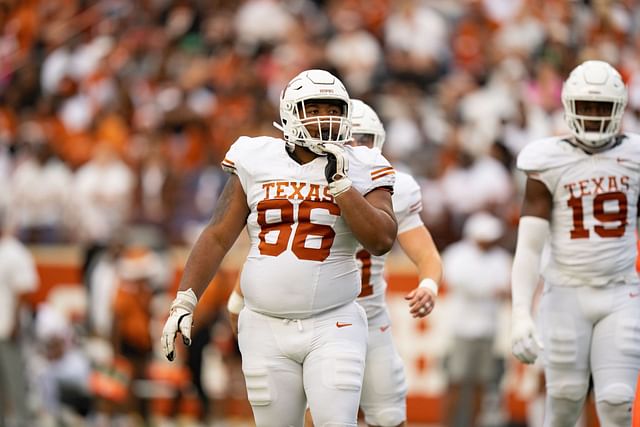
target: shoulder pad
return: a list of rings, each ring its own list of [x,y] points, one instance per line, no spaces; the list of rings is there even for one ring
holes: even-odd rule
[[[269,147],[269,144],[283,143],[280,139],[265,136],[257,137],[240,136],[230,147],[221,163],[222,169],[229,173],[236,174],[241,164],[245,163],[254,157],[256,152],[260,152]]]
[[[540,171],[560,167],[577,161],[589,155],[562,137],[552,137],[539,140],[533,141],[525,146],[518,156],[517,161],[517,168],[526,172],[533,171]]]
[[[616,145],[612,148],[600,154],[610,157],[615,157],[616,159],[636,165],[636,167],[640,166],[640,135],[633,133],[622,133],[620,143]]]

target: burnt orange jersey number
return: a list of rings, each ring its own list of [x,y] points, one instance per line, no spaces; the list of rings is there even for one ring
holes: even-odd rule
[[[286,199],[267,199],[258,203],[256,208],[258,213],[257,221],[261,228],[259,235],[260,242],[258,247],[261,254],[269,256],[277,256],[284,252],[288,247],[294,223],[298,223],[293,239],[291,250],[300,260],[324,261],[329,255],[335,236],[335,232],[331,226],[322,224],[316,224],[311,221],[311,212],[316,209],[323,209],[335,216],[340,216],[340,208],[333,203],[307,200],[301,202],[298,208],[297,222],[295,218],[293,203]],[[307,240],[310,236],[321,237],[320,245],[317,249],[305,246]],[[279,220],[267,222],[267,211],[277,211],[280,216]],[[267,242],[266,236],[272,232],[278,233],[275,242]]]
[[[628,222],[627,218],[628,208],[628,204],[626,194],[622,192],[610,192],[596,195],[593,200],[593,217],[603,225],[595,225],[594,230],[596,234],[603,238],[615,238],[623,236]],[[570,232],[571,239],[589,238],[591,231],[584,226],[583,199],[581,198],[572,197],[567,201],[567,205],[572,209],[573,215],[573,227]],[[609,210],[605,210],[605,203],[606,203]]]

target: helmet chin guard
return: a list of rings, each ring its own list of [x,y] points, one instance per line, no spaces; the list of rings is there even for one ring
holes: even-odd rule
[[[283,132],[284,138],[287,142],[304,147],[316,154],[321,155],[325,154],[321,148],[324,143],[330,142],[342,145],[351,139],[351,105],[348,93],[340,80],[327,71],[321,70],[307,70],[292,79],[282,92],[280,99],[280,113],[281,123],[274,122],[274,126]],[[342,116],[320,116],[306,117],[305,105],[311,102],[326,102],[339,104],[342,110]],[[308,129],[317,129],[314,137]]]
[[[573,70],[563,85],[561,97],[564,109],[565,120],[577,143],[588,151],[598,151],[606,148],[615,140],[615,136],[619,133],[623,116],[627,101],[627,89],[618,71],[606,62],[600,61],[586,61]],[[577,113],[576,105],[578,101],[611,103],[610,115],[598,116],[586,115]],[[588,129],[587,122],[600,124],[598,130]]]

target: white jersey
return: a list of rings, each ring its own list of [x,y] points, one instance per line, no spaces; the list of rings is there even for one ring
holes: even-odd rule
[[[19,300],[22,295],[33,291],[37,288],[39,280],[33,257],[29,251],[21,242],[11,236],[0,237],[0,341],[5,341],[9,339],[15,327],[15,323],[17,319],[16,312],[19,305]]]
[[[250,213],[247,219],[247,228],[251,244],[250,252],[242,270],[240,282],[246,305],[249,309],[272,316],[287,318],[305,318],[354,301],[360,290],[359,272],[354,257],[358,242],[340,214],[340,209],[329,192],[324,172],[328,160],[321,156],[301,166],[286,153],[286,144],[283,140],[269,137],[241,137],[231,147],[222,163],[223,169],[237,175],[245,192]],[[349,161],[349,176],[356,190],[365,195],[378,187],[394,187],[394,171],[388,162],[379,152],[363,147],[344,147]]]
[[[531,143],[525,147],[518,157],[518,168],[526,172],[528,176],[544,183],[553,197],[551,225],[551,258],[543,273],[544,278],[555,285],[577,286],[581,285],[602,286],[612,283],[637,283],[638,277],[635,269],[637,212],[640,178],[640,135],[626,134],[620,137],[616,145],[605,151],[590,155],[567,140],[558,137],[550,138]]]
[[[369,319],[385,309],[385,294],[387,286],[383,273],[384,266],[387,254],[380,256],[374,256],[360,246],[356,256],[361,272],[361,283],[362,289],[357,301],[365,310]],[[423,225],[419,213],[422,209],[421,190],[414,178],[408,174],[396,171],[396,182],[392,199],[394,212],[398,225],[398,234]]]

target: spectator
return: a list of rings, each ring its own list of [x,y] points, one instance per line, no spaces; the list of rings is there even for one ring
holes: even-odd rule
[[[18,233],[22,241],[30,243],[59,243],[68,241],[67,229],[68,225],[67,217],[71,196],[71,185],[73,178],[70,168],[56,157],[44,134],[44,129],[34,122],[26,122],[21,125],[21,144],[22,150],[26,151],[25,158],[20,161],[13,172],[11,180],[11,202],[16,214]]]
[[[64,423],[65,415],[68,411],[77,416],[87,416],[91,408],[91,399],[89,386],[90,366],[89,359],[79,346],[69,320],[61,313],[53,307],[43,303],[38,309],[36,316],[35,329],[37,342],[40,353],[36,382],[43,408],[42,421],[51,420],[56,423]]]
[[[446,425],[450,427],[479,426],[479,415],[486,391],[492,383],[498,384],[496,368],[499,362],[494,352],[494,341],[497,329],[497,314],[501,303],[509,293],[511,257],[508,251],[497,245],[504,232],[504,227],[499,219],[484,212],[474,213],[465,223],[463,240],[448,247],[443,254],[443,259],[446,281],[455,305],[455,312],[451,314],[455,320],[452,326],[453,340],[452,349],[448,359],[449,385],[446,400]],[[470,402],[465,399],[470,389],[472,397]]]
[[[0,212],[1,233],[0,238],[0,388],[3,392],[0,401],[0,426],[4,427],[11,426],[28,427],[32,425],[27,404],[27,384],[26,371],[23,365],[24,360],[21,348],[21,326],[19,322],[21,308],[25,294],[36,289],[38,282],[38,278],[33,257],[24,245],[13,236],[5,216]]]
[[[382,62],[382,49],[377,39],[370,33],[362,28],[363,24],[362,19],[356,12],[341,7],[332,18],[337,32],[327,43],[327,59],[339,72],[343,76],[347,85],[352,88],[353,95],[359,95],[370,91],[377,68]]]
[[[109,143],[99,142],[94,148],[92,160],[85,164],[77,171],[74,182],[75,209],[77,227],[76,231],[78,239],[85,243],[85,254],[83,268],[83,276],[86,283],[95,256],[106,247],[107,243],[112,235],[126,224],[132,200],[133,184],[133,176],[131,170],[118,156],[114,149]]]
[[[112,341],[115,357],[125,360],[130,367],[131,377],[128,399],[120,410],[131,415],[138,414],[144,418],[148,416],[147,403],[137,393],[134,386],[136,381],[146,379],[148,366],[152,356],[151,327],[152,314],[151,305],[153,290],[151,281],[159,267],[159,260],[155,254],[146,248],[138,247],[131,247],[126,249],[117,262],[118,285],[113,302],[113,314]]]

